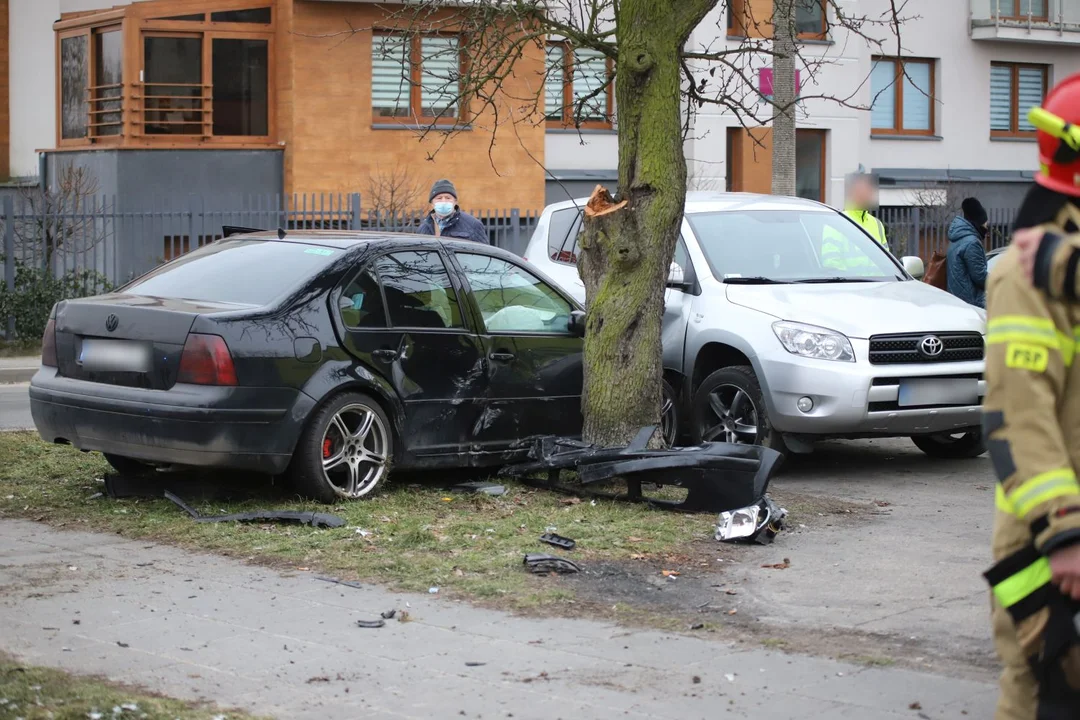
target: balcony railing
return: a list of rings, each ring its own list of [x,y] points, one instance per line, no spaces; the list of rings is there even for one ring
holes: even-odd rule
[[[1075,0],[969,0],[972,38],[978,40],[995,40],[1073,45],[1080,45],[1080,3]]]
[[[212,86],[203,84],[188,84],[142,83],[135,88],[133,103],[136,109],[137,132],[141,135],[180,135],[209,137],[212,133]]]
[[[124,105],[123,84],[110,84],[112,85],[93,86],[88,89],[88,107],[89,117],[88,126],[90,136],[96,138],[123,135]]]

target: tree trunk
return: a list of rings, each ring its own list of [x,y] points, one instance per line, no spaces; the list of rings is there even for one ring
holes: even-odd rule
[[[621,0],[616,19],[619,38],[615,94],[618,111],[619,171],[619,195],[616,199],[598,186],[585,212],[579,270],[586,289],[587,309],[582,407],[585,440],[602,444],[626,444],[642,426],[660,423],[662,365],[661,332],[665,286],[683,214],[687,174],[680,123],[680,50],[693,26],[678,9],[690,0]]]
[[[774,0],[773,25],[775,54],[773,61],[773,92],[774,116],[772,126],[772,194],[794,196],[796,192],[796,120],[795,109],[796,87],[796,22],[795,0]]]

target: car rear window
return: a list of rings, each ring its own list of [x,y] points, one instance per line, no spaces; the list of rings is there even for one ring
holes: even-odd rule
[[[124,292],[145,296],[255,305],[266,305],[297,287],[339,257],[343,251],[330,248],[287,242],[245,239],[229,239],[214,242],[161,267],[124,288]]]

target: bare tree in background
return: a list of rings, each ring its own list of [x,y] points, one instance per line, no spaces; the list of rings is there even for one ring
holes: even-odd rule
[[[420,209],[423,204],[423,186],[407,165],[395,166],[387,170],[377,165],[368,178],[367,193],[363,200],[368,212],[380,218],[399,218]]]
[[[88,168],[66,165],[59,167],[54,187],[42,189],[36,186],[20,189],[20,214],[22,218],[15,223],[16,257],[44,268],[52,267],[54,263],[62,264],[64,255],[70,257],[92,251],[106,236],[105,223],[99,215],[106,211],[104,199],[98,195],[98,182]]]
[[[492,132],[519,122],[543,123],[548,114],[545,76],[535,78],[527,98],[510,89],[518,61],[528,54],[544,52],[549,41],[562,41],[571,53],[592,53],[608,60],[614,70],[586,80],[590,90],[575,97],[569,112],[576,127],[596,117],[598,99],[614,88],[618,138],[618,193],[597,186],[586,209],[578,268],[587,292],[587,331],[584,346],[583,432],[588,440],[605,444],[626,443],[641,426],[658,424],[661,402],[661,324],[666,282],[682,218],[687,185],[684,143],[693,113],[708,104],[731,112],[745,128],[777,121],[777,109],[793,124],[794,113],[793,79],[782,97],[764,97],[757,82],[757,71],[781,60],[804,69],[810,82],[831,57],[806,54],[803,47],[790,42],[781,53],[772,39],[771,17],[740,17],[742,38],[730,40],[727,25],[728,0],[476,0],[452,5],[440,0],[414,0],[406,4],[381,6],[387,16],[380,21],[380,34],[391,28],[409,38],[453,34],[461,38],[465,61],[438,64],[455,68],[447,73],[437,116],[419,135],[441,137],[440,148],[457,129],[478,130],[476,119],[484,118]],[[845,31],[868,43],[876,54],[900,55],[898,34],[907,0],[894,0],[880,18],[854,15],[843,0],[823,0],[833,31]],[[802,101],[824,98],[851,106],[859,87],[846,97],[803,94]],[[708,20],[708,41],[690,43],[691,34]],[[340,36],[373,31],[343,22]],[[565,81],[567,68],[555,63],[546,71]],[[794,193],[794,161],[790,162],[789,188]]]

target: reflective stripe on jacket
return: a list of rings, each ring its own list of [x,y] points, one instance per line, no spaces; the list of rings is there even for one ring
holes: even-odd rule
[[[863,228],[866,232],[883,246],[888,247],[884,225],[874,216],[866,210],[848,209],[843,213],[853,220]]]

